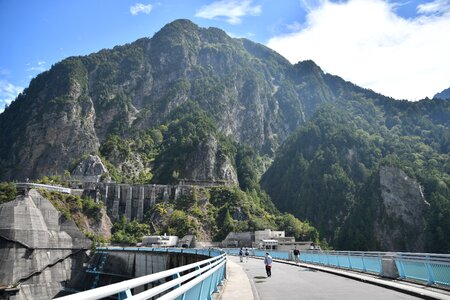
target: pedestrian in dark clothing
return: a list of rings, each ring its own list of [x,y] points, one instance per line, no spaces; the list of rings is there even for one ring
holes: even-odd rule
[[[300,252],[296,247],[293,251],[295,263],[298,264],[300,260],[299,254],[300,256]]]

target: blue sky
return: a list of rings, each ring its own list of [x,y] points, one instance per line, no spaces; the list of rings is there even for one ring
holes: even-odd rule
[[[84,55],[117,45],[132,42],[141,37],[151,37],[166,24],[176,19],[186,18],[203,27],[215,26],[224,30],[233,37],[245,37],[268,46],[280,53],[293,63],[311,58],[326,72],[340,76],[357,84],[395,98],[414,100],[429,97],[450,86],[450,0],[418,1],[351,0],[345,1],[311,0],[224,0],[217,1],[191,0],[130,1],[126,0],[28,0],[0,0],[0,111],[39,73],[49,69],[53,64],[71,55]]]

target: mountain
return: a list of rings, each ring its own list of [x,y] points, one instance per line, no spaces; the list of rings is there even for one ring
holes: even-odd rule
[[[368,92],[336,77],[326,74],[312,61],[304,61],[292,66],[287,60],[268,48],[245,39],[233,39],[217,28],[201,28],[187,20],[177,20],[165,26],[150,39],[144,38],[133,43],[81,57],[70,57],[57,64],[31,81],[30,85],[0,116],[1,133],[0,161],[3,179],[15,179],[36,178],[49,174],[62,174],[64,170],[70,170],[84,155],[100,153],[131,178],[139,177],[138,170],[146,170],[146,177],[150,176],[152,166],[148,162],[157,158],[139,153],[139,146],[134,137],[152,128],[150,144],[157,144],[170,122],[176,121],[181,112],[192,111],[192,107],[209,117],[218,132],[235,142],[248,144],[262,154],[271,157],[288,135],[313,114],[320,105],[332,102],[350,92],[363,93]],[[124,140],[133,151],[122,150],[122,157],[113,156],[120,150],[102,154],[106,144],[112,146],[117,139]],[[231,179],[213,175],[212,179],[227,180]],[[183,177],[193,174],[179,174]],[[183,170],[172,170],[179,173]]]
[[[258,181],[280,143],[316,109],[315,99],[325,102],[333,101],[332,94],[321,91],[317,97],[305,96],[304,104],[300,102],[296,89],[306,89],[306,81],[311,80],[313,85],[322,81],[320,69],[311,62],[294,66],[272,50],[244,39],[233,39],[217,28],[203,29],[187,20],[177,20],[167,25],[151,38],[142,38],[133,43],[85,56],[67,58],[32,80],[29,87],[0,115],[0,180],[48,179],[50,175],[83,175],[124,183],[144,183],[175,184],[179,182],[198,182],[229,187],[202,190],[201,195],[192,195],[183,203],[169,203],[154,212],[147,211],[151,216],[146,219],[157,233],[170,232],[176,234],[192,233],[215,239],[223,238],[230,230],[248,230],[289,227],[286,232],[302,238],[317,240],[317,230],[287,214],[280,214],[260,188]],[[113,230],[114,240],[128,240],[122,232],[128,227],[120,224]],[[312,68],[311,73],[304,68]]]
[[[340,249],[355,250],[415,251],[424,252],[450,252],[450,243],[446,237],[450,235],[450,155],[450,106],[448,101],[430,100],[411,102],[380,99],[376,101],[360,98],[322,107],[313,117],[293,134],[280,149],[273,163],[263,176],[261,184],[281,211],[288,211],[303,220],[309,220],[332,245]]]
[[[433,99],[441,99],[445,100],[446,99],[450,99],[450,88],[448,88],[444,90],[439,93],[438,93],[435,95],[434,95]]]
[[[88,159],[102,163],[101,174],[92,173],[102,179],[128,183],[151,183],[206,182],[237,187],[222,191],[208,216],[222,220],[217,226],[244,230],[298,222],[291,215],[275,222],[280,210],[310,222],[332,246],[342,249],[437,251],[448,252],[449,188],[449,101],[423,100],[416,103],[395,100],[359,87],[336,76],[324,73],[313,61],[303,61],[293,65],[274,51],[245,39],[233,39],[217,28],[201,28],[187,20],[177,20],[165,26],[151,38],[142,38],[132,43],[84,56],[66,58],[32,80],[29,86],[0,116],[0,180],[19,180],[71,173],[76,175]],[[179,225],[193,216],[188,215],[173,221]],[[188,211],[173,204],[172,210]],[[213,232],[217,238],[227,232]]]

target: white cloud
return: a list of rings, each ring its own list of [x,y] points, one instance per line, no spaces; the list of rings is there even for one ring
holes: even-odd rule
[[[293,32],[298,31],[302,29],[302,24],[298,22],[295,21],[295,22],[286,25],[286,29],[291,32]]]
[[[427,14],[439,14],[448,12],[450,9],[450,1],[448,0],[437,0],[428,3],[420,4],[417,8],[418,13]]]
[[[16,86],[4,80],[0,80],[0,113],[3,112],[3,111],[5,104],[9,105],[17,96],[18,94],[22,92],[24,88],[19,86]]]
[[[231,0],[221,0],[202,7],[196,12],[195,16],[208,19],[223,19],[230,24],[236,25],[241,23],[244,16],[249,15],[256,16],[260,15],[262,10],[260,5],[251,6],[253,0],[245,0],[241,1]]]
[[[395,12],[395,6],[383,0],[350,0],[344,3],[323,2],[308,13],[307,20],[297,32],[287,35],[275,37],[269,40],[268,46],[285,56],[293,63],[303,60],[312,59],[327,72],[340,76],[359,85],[398,99],[406,99],[415,100],[432,96],[437,92],[450,86],[450,9],[445,10],[445,5],[440,0],[418,7],[417,11],[422,14],[410,19],[401,18]],[[439,14],[427,15],[438,10]]]
[[[151,4],[147,4],[137,3],[130,7],[130,11],[133,16],[137,15],[140,13],[148,14],[150,13],[152,9],[152,5]]]
[[[39,73],[44,71],[47,70],[46,63],[45,61],[39,61],[35,64],[37,65],[31,66],[31,64],[29,63],[26,65],[29,66],[26,70],[30,72],[39,72]]]

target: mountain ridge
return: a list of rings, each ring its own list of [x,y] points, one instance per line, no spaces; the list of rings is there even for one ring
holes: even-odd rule
[[[246,143],[271,156],[284,139],[313,113],[320,103],[334,101],[333,95],[325,89],[316,97],[313,90],[304,87],[310,80],[323,87],[323,72],[316,66],[320,71],[309,77],[302,70],[304,64],[315,64],[310,61],[293,66],[283,57],[266,47],[243,39],[232,39],[219,29],[204,29],[187,20],[177,20],[165,26],[150,39],[142,38],[132,43],[84,56],[69,57],[36,77],[24,91],[5,111],[0,119],[3,129],[1,138],[9,142],[13,149],[0,148],[0,158],[6,171],[2,178],[21,179],[38,177],[53,172],[60,173],[70,165],[69,161],[80,157],[84,154],[98,152],[100,145],[111,133],[123,135],[132,128],[143,129],[160,125],[170,116],[170,112],[187,101],[193,101],[210,114],[220,131],[233,137],[234,141]],[[45,134],[47,140],[32,142],[40,135],[31,128],[45,128],[50,131]],[[50,119],[61,120],[65,134],[58,138],[61,128],[52,128],[54,124],[45,123]],[[53,170],[45,168],[54,158],[44,158],[52,152],[59,152],[62,159],[55,159]],[[23,110],[21,119],[11,116]],[[14,137],[24,136],[26,140],[20,143]],[[77,141],[85,141],[84,145],[74,147]],[[79,149],[69,155],[67,151],[75,148]]]
[[[450,151],[450,102],[425,99],[415,103],[393,99],[360,87],[337,76],[325,73],[313,61],[307,60],[293,65],[279,54],[262,45],[243,39],[231,38],[218,28],[202,28],[187,20],[177,20],[165,26],[151,38],[141,38],[132,43],[84,56],[70,57],[56,64],[32,80],[29,87],[0,115],[0,180],[20,180],[70,172],[89,155],[98,155],[108,171],[102,178],[127,183],[151,183],[174,184],[183,180],[227,182],[252,196],[245,196],[236,190],[233,194],[247,197],[269,211],[276,211],[272,200],[280,210],[291,213],[317,227],[325,239],[335,247],[375,250],[385,247],[392,249],[448,251],[446,219],[450,210],[448,155]],[[404,172],[414,183],[398,181],[396,189],[416,184],[424,187],[423,194],[431,207],[414,212],[417,218],[423,218],[425,229],[406,218],[393,214],[386,178]],[[380,236],[391,229],[405,241],[381,243]],[[226,203],[221,202],[220,215],[230,224],[234,224]],[[411,244],[412,234],[421,231],[421,240],[433,246]],[[404,204],[408,189],[393,198]],[[366,225],[359,222],[360,215],[368,218]],[[412,225],[401,231],[401,225],[405,222]],[[249,227],[260,228],[262,223]]]

